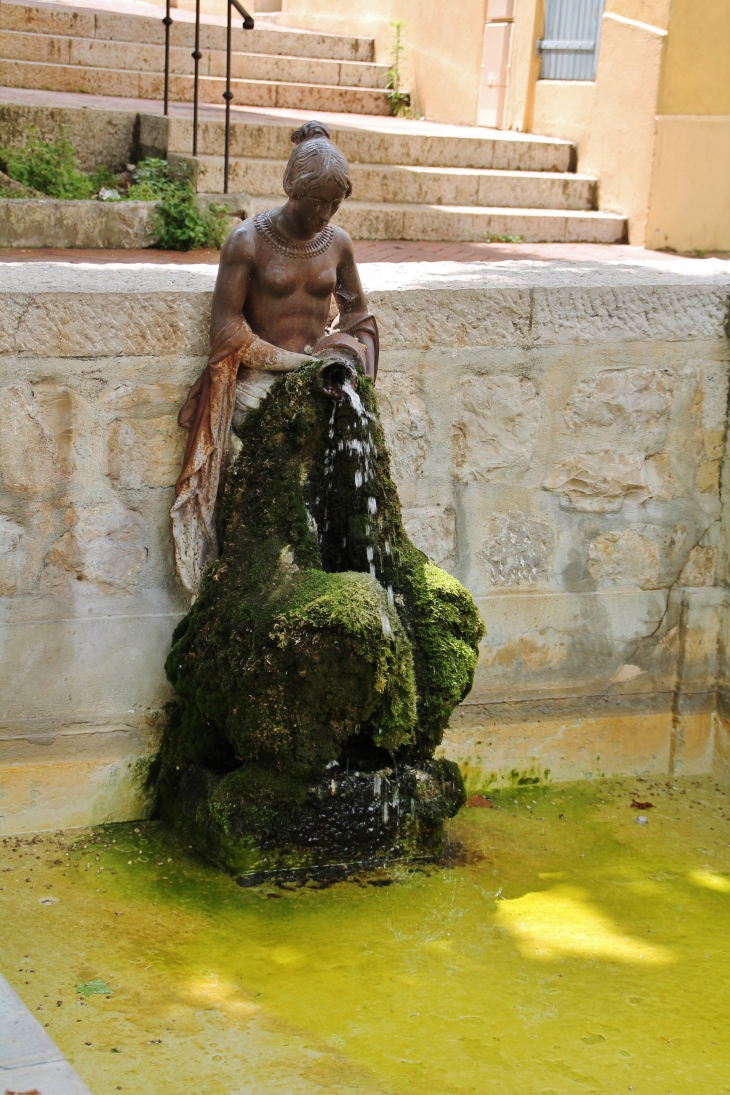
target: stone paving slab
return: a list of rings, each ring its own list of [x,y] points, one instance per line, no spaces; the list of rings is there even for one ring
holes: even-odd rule
[[[628,261],[635,265],[659,261],[666,263],[687,262],[698,265],[710,258],[729,258],[728,253],[715,252],[699,257],[647,250],[629,245],[573,244],[511,244],[463,243],[428,241],[353,241],[357,263],[413,263],[428,262],[489,263],[510,261],[615,263]],[[155,249],[123,249],[0,248],[0,263],[31,262],[55,262],[105,264],[110,263],[206,265],[218,265],[219,252],[207,249],[184,252],[174,252]]]
[[[0,1089],[7,1095],[91,1095],[89,1090],[66,1060],[56,1045],[4,978],[0,975]]]
[[[529,142],[569,146],[571,142],[547,136],[474,126],[465,126],[420,120],[366,114],[356,115],[340,112],[317,110],[319,119],[335,126],[402,134],[418,134],[437,137],[463,137],[519,143]],[[142,99],[84,93],[50,91],[35,89],[0,87],[0,102],[40,105],[55,107],[87,107],[93,109],[115,110],[163,114],[163,105],[160,99]],[[232,104],[233,121],[260,122],[289,126],[293,122],[300,122],[311,118],[311,111],[291,108],[254,107]],[[220,119],[224,118],[224,105],[200,102],[198,117]],[[192,103],[171,102],[169,112],[172,117],[192,117]]]

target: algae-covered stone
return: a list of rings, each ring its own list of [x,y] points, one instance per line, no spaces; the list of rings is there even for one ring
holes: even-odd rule
[[[463,802],[463,784],[455,766],[431,759],[456,704],[470,689],[483,627],[471,596],[454,578],[430,563],[405,535],[371,382],[360,375],[350,399],[327,399],[321,365],[308,365],[281,379],[238,431],[242,448],[229,472],[222,513],[222,553],[207,572],[195,604],[175,632],[166,669],[180,701],[169,722],[161,756],[159,784],[163,813],[185,830],[202,851],[231,870],[246,872],[290,865],[434,852],[442,824]]]

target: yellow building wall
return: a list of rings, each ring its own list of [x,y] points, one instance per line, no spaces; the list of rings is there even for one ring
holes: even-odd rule
[[[287,26],[375,38],[376,61],[390,64],[394,36],[390,23],[398,18],[404,20],[405,64],[404,89],[411,92],[414,108],[430,120],[461,124],[476,124],[480,73],[487,0],[460,0],[457,13],[452,5],[434,0],[374,0],[364,5],[358,0],[283,0],[282,14],[277,21]]]
[[[730,251],[730,115],[720,116],[660,115],[657,119],[657,135],[645,246],[683,251]]]
[[[669,31],[657,110],[657,114],[678,115],[730,115],[730,0],[672,0]]]
[[[599,205],[602,210],[623,213],[628,219],[629,242],[641,245],[645,242],[654,153],[656,125],[656,105],[661,74],[662,53],[667,31],[609,12],[603,16],[599,61],[595,83],[594,102],[579,159],[579,169],[595,176],[599,179]]]
[[[595,102],[595,81],[538,80],[535,87],[532,130],[542,135],[559,137],[574,141],[577,146],[579,163],[585,148],[585,141],[590,128],[590,124]]]
[[[512,77],[513,99],[507,111],[512,127],[574,140],[578,146],[578,169],[599,178],[599,208],[628,216],[630,243],[673,250],[730,250],[730,0],[607,0],[603,23],[596,82],[538,80],[525,58],[514,53]],[[521,0],[524,10],[534,13],[538,38],[543,0]],[[534,82],[531,107],[527,84]]]
[[[730,2],[725,0],[673,0],[658,99],[656,148],[648,206],[647,245],[678,250],[730,250]]]

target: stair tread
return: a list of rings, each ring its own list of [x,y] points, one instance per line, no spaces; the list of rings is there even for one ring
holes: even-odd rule
[[[273,84],[293,88],[356,93],[363,95],[375,95],[379,97],[386,97],[390,94],[387,89],[366,87],[362,88],[349,85],[334,85],[305,83],[283,80],[260,80],[252,78],[231,77],[231,85],[255,85],[268,86]],[[101,75],[117,73],[128,75],[161,76],[159,72],[147,70],[135,69],[105,68],[69,62],[59,62],[47,61],[39,62],[10,58],[0,58],[0,64],[16,64],[34,68],[76,69],[86,72]],[[214,76],[199,74],[200,83],[225,83],[225,76]],[[170,73],[170,80],[194,80],[193,74],[183,73]]]
[[[314,57],[291,54],[274,54],[263,51],[248,51],[232,50],[232,58],[264,57],[274,59],[279,63],[294,62],[304,62],[324,65],[351,66],[361,69],[379,70],[387,73],[389,65],[376,62]],[[0,34],[28,38],[51,38],[55,43],[68,42],[92,44],[96,46],[112,48],[119,45],[126,45],[164,49],[164,44],[153,42],[142,42],[132,39],[117,38],[113,39],[92,38],[85,36],[61,35],[21,30],[0,29]],[[202,53],[226,54],[226,50],[210,47],[202,47]],[[183,50],[188,54],[189,46],[171,46],[171,50]],[[27,59],[15,57],[4,57],[3,60],[12,60],[23,61]],[[79,65],[79,62],[70,61],[66,63]],[[25,63],[39,63],[29,60]],[[119,70],[123,71],[140,71],[138,70]]]
[[[454,175],[467,178],[474,176],[483,177],[528,179],[585,183],[596,183],[594,176],[568,172],[488,168],[457,167],[433,165],[385,164],[349,159],[350,168],[359,168],[386,173],[397,171],[428,175]],[[230,163],[258,164],[279,167],[283,170],[287,160],[259,157],[230,155]],[[197,159],[221,164],[224,158],[222,154],[199,153]],[[175,153],[182,156],[186,153]]]
[[[67,13],[80,13],[92,15],[121,15],[157,23],[161,19],[158,5],[137,0],[126,3],[122,0],[112,0],[108,3],[98,0],[88,4],[82,2],[68,3],[63,0],[3,0],[3,6]],[[309,38],[331,39],[337,42],[373,42],[372,38],[365,35],[343,35],[328,31],[311,30],[304,28],[282,26],[265,20],[265,25],[260,29],[278,34]],[[200,12],[200,25],[226,27],[226,17],[206,12]],[[175,21],[193,24],[195,20],[195,12],[173,7]]]
[[[351,197],[342,208],[353,208],[395,212],[424,209],[451,214],[467,214],[505,216],[564,217],[625,221],[625,216],[621,214],[592,210],[548,209],[529,207],[465,206],[422,203],[399,203],[375,201],[360,201]],[[257,206],[270,201],[272,208],[283,203],[283,195],[262,195],[252,197]]]

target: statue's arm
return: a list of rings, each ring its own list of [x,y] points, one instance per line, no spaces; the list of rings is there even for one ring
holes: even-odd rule
[[[339,230],[341,250],[337,270],[337,283],[334,295],[339,311],[339,319],[338,326],[340,330],[353,332],[361,344],[365,346],[366,374],[374,380],[377,374],[378,358],[378,340],[377,325],[374,318],[370,315],[367,302],[357,268],[351,239],[345,231]]]
[[[306,355],[279,348],[264,340],[254,333],[243,314],[243,310],[255,263],[255,250],[252,234],[255,230],[249,221],[245,223],[228,237],[222,249],[218,274],[212,300],[210,336],[211,348],[209,365],[219,361],[233,353],[237,353],[241,364],[252,369],[279,372],[291,371],[310,359]]]

